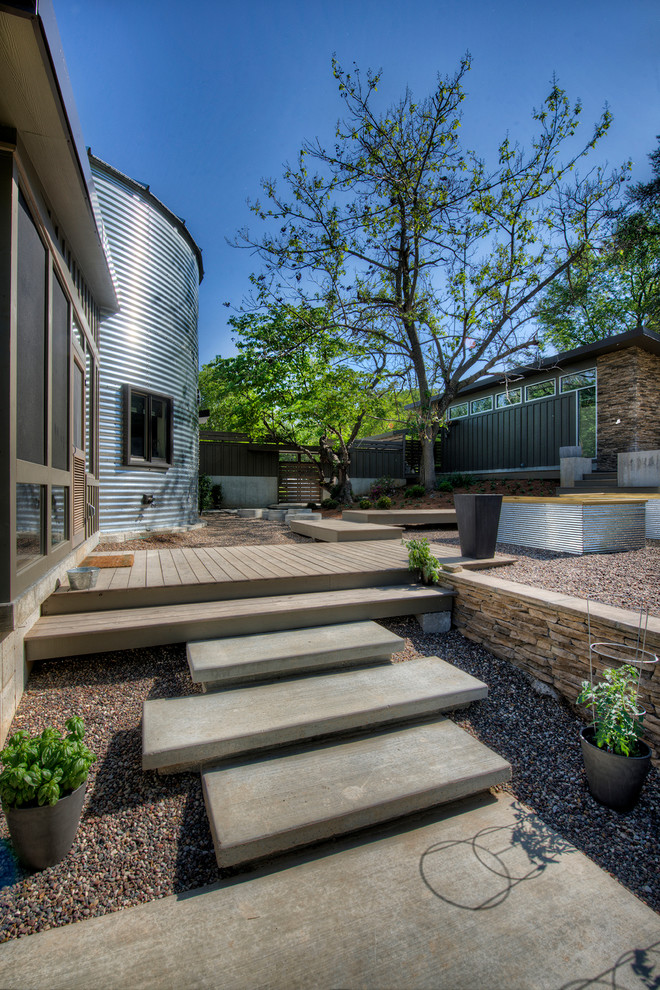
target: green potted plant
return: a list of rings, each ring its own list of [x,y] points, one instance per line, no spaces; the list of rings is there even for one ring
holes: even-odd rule
[[[599,683],[583,681],[577,703],[591,706],[592,722],[580,731],[580,740],[589,789],[596,800],[617,811],[626,811],[633,807],[637,800],[650,766],[651,748],[641,739],[644,713],[638,706],[639,672],[629,663],[617,668],[606,668]]]
[[[46,727],[40,735],[32,736],[25,730],[18,730],[0,753],[0,798],[14,848],[19,860],[29,868],[39,870],[56,864],[69,852],[75,837],[82,809],[89,770],[96,757],[83,742],[84,732],[83,719],[73,716],[66,721],[67,736],[51,727]]]
[[[425,538],[407,540],[401,540],[408,552],[409,570],[419,572],[424,583],[431,584],[438,583],[440,568],[440,564],[436,557],[431,554],[429,541]]]

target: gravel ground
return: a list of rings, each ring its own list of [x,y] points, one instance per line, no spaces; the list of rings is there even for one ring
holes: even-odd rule
[[[86,743],[99,755],[90,775],[84,812],[72,852],[61,864],[38,873],[24,873],[11,856],[4,817],[0,822],[0,942],[215,882],[219,876],[197,773],[163,776],[141,770],[141,712],[144,699],[196,693],[188,673],[183,645],[41,662],[36,665],[11,729],[38,732],[48,723],[61,728],[71,712],[82,714],[87,728]],[[535,695],[525,674],[454,632],[442,635],[422,634],[414,619],[399,619],[383,623],[406,638],[406,648],[394,658],[401,661],[437,654],[488,683],[490,698],[454,715],[456,721],[511,762],[514,780],[505,788],[655,910],[660,912],[660,771],[652,770],[636,809],[623,816],[597,805],[587,791],[577,737],[580,722],[565,703]],[[508,578],[578,593],[630,608],[642,592],[657,599],[658,544],[650,543],[646,551],[602,557],[577,558],[501,546],[497,549],[518,555],[519,563],[500,572]],[[184,539],[184,545],[205,545],[199,538],[232,545],[300,541],[280,524],[216,517],[208,530],[117,545],[116,549],[179,544],[165,541]],[[444,529],[423,534],[456,552],[456,532]],[[643,573],[645,581],[636,586],[633,578]],[[616,573],[616,586],[605,578]],[[626,558],[637,558],[630,569]]]
[[[41,662],[35,668],[11,730],[40,731],[47,722],[61,727],[72,710],[83,715],[87,729],[86,742],[99,755],[90,775],[85,807],[73,850],[60,865],[32,874],[22,872],[10,855],[4,818],[0,825],[0,942],[215,882],[219,877],[198,773],[162,776],[141,770],[141,712],[144,699],[194,693],[182,645]],[[587,792],[577,737],[579,722],[565,704],[534,694],[522,672],[453,632],[441,635],[422,634],[414,619],[398,619],[384,623],[407,640],[405,649],[394,658],[402,662],[421,655],[439,655],[489,684],[489,698],[453,715],[456,721],[511,762],[514,780],[505,788],[655,910],[660,912],[660,857],[656,840],[660,830],[660,772],[652,769],[636,810],[623,816],[599,806]]]

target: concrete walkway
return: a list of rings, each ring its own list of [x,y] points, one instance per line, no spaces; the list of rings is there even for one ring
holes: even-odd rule
[[[0,987],[5,988],[93,988],[97,990],[186,987],[231,990],[315,988],[429,988],[445,990],[526,990],[615,986],[620,990],[647,990],[660,980],[660,917],[510,797],[502,794],[498,799],[487,796],[312,851],[309,855],[279,859],[266,869],[206,888],[0,945]]]

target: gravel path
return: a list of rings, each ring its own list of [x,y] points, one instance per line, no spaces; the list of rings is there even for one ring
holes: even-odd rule
[[[197,773],[163,776],[141,770],[141,713],[144,699],[195,693],[182,646],[171,646],[37,663],[11,729],[38,732],[48,723],[61,728],[71,712],[83,715],[87,729],[86,742],[99,756],[91,771],[83,817],[72,852],[61,864],[33,875],[22,872],[10,854],[4,817],[0,822],[0,942],[215,882],[219,876]],[[396,661],[437,654],[488,683],[490,698],[454,715],[456,721],[511,762],[514,780],[505,788],[655,910],[660,912],[660,772],[652,769],[637,809],[623,817],[596,804],[587,791],[577,737],[579,722],[565,703],[535,695],[523,673],[452,631],[443,635],[422,634],[414,619],[400,619],[383,623],[407,639]],[[629,608],[642,592],[658,614],[658,543],[636,553],[576,558],[500,546],[502,552],[515,552],[520,562],[500,572],[508,578],[585,595]],[[200,538],[227,545],[301,541],[280,524],[219,517],[210,528],[182,536],[136,541],[135,547],[173,545],[162,540],[184,539],[184,545],[210,545],[196,542]],[[454,530],[424,531],[455,554],[458,541]]]

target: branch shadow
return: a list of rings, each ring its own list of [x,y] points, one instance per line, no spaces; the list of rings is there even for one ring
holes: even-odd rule
[[[420,875],[426,887],[439,899],[452,906],[473,912],[487,910],[500,906],[520,884],[536,879],[550,866],[558,862],[561,856],[574,852],[574,847],[538,819],[529,815],[520,805],[513,804],[514,822],[501,826],[488,826],[469,838],[443,841],[430,846],[421,856],[419,865]],[[456,856],[463,861],[465,869],[457,869]]]
[[[610,990],[627,989],[631,987],[630,974],[634,975],[640,988],[647,990],[660,990],[660,940],[645,947],[628,950],[619,957],[613,966],[593,977],[573,980],[563,985],[559,990],[587,990],[587,988],[606,987]],[[627,977],[624,982],[624,970]]]

